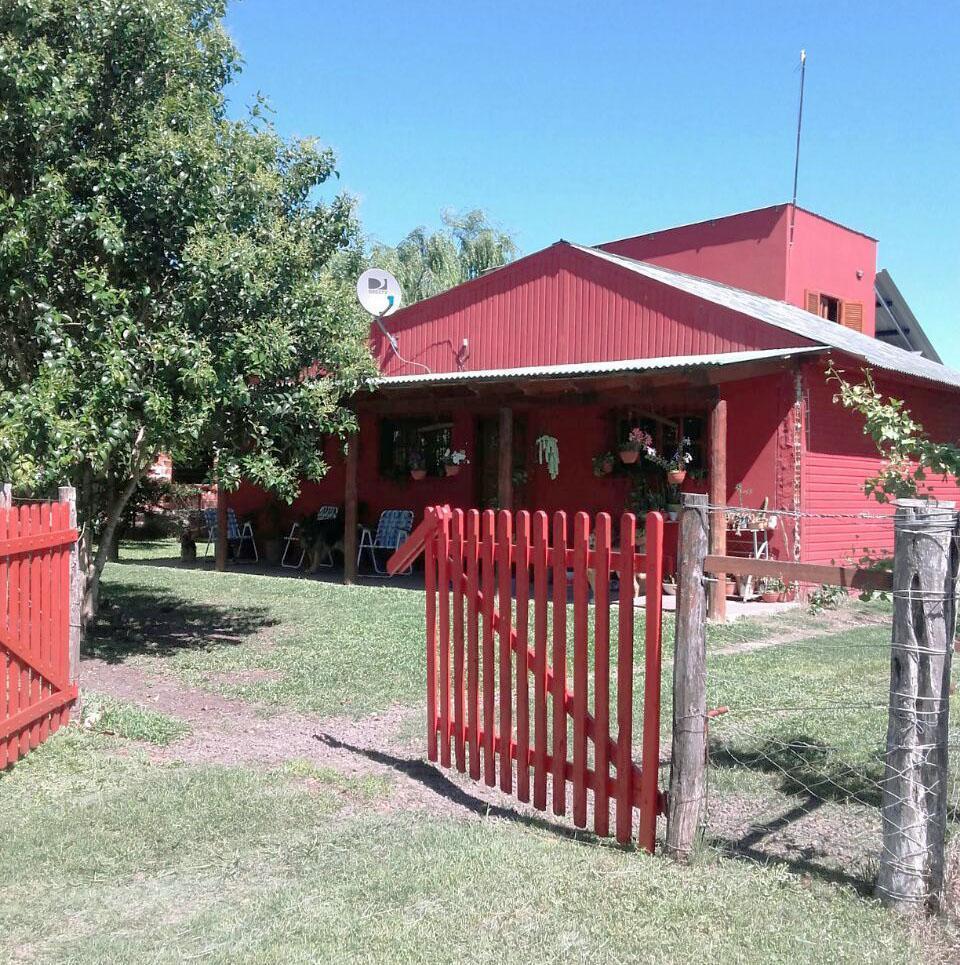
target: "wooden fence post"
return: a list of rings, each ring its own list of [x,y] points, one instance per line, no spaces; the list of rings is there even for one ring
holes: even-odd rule
[[[71,546],[69,567],[70,577],[69,616],[69,665],[70,683],[76,683],[79,678],[80,647],[82,631],[81,618],[84,590],[79,557],[79,539]],[[75,529],[77,526],[76,492],[73,486],[63,486],[58,488],[58,501],[69,505],[69,527]]]
[[[707,496],[700,494],[684,494],[681,513],[678,552],[678,576],[673,687],[673,734],[665,851],[676,860],[685,861],[690,857],[700,825],[706,786],[706,670],[705,662],[707,599],[704,577],[704,562],[708,545]]]
[[[883,903],[904,911],[938,908],[943,888],[947,791],[947,756],[950,674],[956,616],[958,518],[953,503],[934,503],[921,500],[899,500],[895,511],[894,602],[888,729],[882,797],[882,848],[876,893]]]

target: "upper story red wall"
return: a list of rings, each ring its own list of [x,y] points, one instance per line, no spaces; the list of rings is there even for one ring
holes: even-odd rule
[[[398,340],[400,355],[435,372],[458,371],[457,355],[465,338],[469,340],[464,371],[591,361],[704,354],[805,345],[810,342],[739,313],[676,290],[561,242],[487,275],[396,313],[386,323]],[[371,336],[372,351],[385,375],[414,374],[423,370],[398,358],[375,326]]]
[[[805,210],[784,204],[608,243],[600,246],[605,250],[738,287],[806,308],[806,291],[815,291],[846,301],[860,302],[863,307],[863,332],[875,335],[875,308],[876,240]],[[790,227],[794,218],[792,244]]]
[[[781,205],[642,235],[600,245],[602,249],[637,260],[646,261],[682,272],[718,281],[777,299],[783,299],[786,288],[786,269],[787,207]]]
[[[875,312],[876,240],[798,208],[796,214],[793,246],[787,245],[787,268],[784,301],[805,308],[806,291],[817,291],[848,302],[860,302],[863,307],[863,334],[875,336]]]

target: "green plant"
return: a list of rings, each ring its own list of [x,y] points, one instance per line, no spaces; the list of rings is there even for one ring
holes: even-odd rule
[[[836,382],[839,388],[833,400],[864,417],[864,434],[871,438],[884,462],[879,473],[865,480],[864,492],[883,504],[897,498],[911,498],[930,493],[928,477],[932,475],[945,479],[960,477],[960,447],[954,444],[934,442],[910,413],[902,400],[884,396],[877,388],[870,369],[862,369],[863,381],[859,384],[846,380],[844,371],[832,363],[826,371],[828,382]]]
[[[559,450],[557,438],[547,434],[541,434],[536,441],[538,462],[542,465],[546,465],[551,480],[555,480],[559,474]]]
[[[823,584],[811,593],[808,603],[810,611],[815,614],[827,610],[835,610],[847,596],[846,590],[842,586]]]
[[[425,455],[420,451],[414,450],[410,452],[408,459],[408,468],[412,471],[422,471],[426,469],[426,462]]]
[[[606,451],[595,456],[592,461],[593,472],[595,476],[600,477],[605,476],[610,474],[615,464],[615,454],[610,451]]]

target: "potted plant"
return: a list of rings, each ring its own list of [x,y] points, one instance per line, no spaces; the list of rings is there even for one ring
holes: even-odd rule
[[[619,453],[622,462],[626,464],[635,464],[643,451],[651,459],[657,454],[653,446],[653,440],[649,433],[638,427],[633,427],[624,441],[620,444]]]
[[[663,594],[669,596],[675,596],[677,592],[676,578],[673,574],[664,576],[663,585]]]
[[[615,456],[613,452],[608,451],[600,454],[594,457],[592,462],[594,475],[598,477],[606,476],[611,474],[614,468]]]
[[[679,515],[681,509],[680,494],[678,487],[674,486],[670,486],[667,495],[665,508],[671,522],[675,522]]]
[[[418,481],[424,479],[427,474],[425,458],[422,452],[414,451],[410,453],[408,462],[411,478]]]
[[[783,582],[778,578],[772,578],[764,581],[761,592],[761,600],[765,603],[773,603],[781,601],[785,592],[786,588]]]
[[[677,448],[671,457],[663,462],[664,467],[666,470],[668,483],[673,486],[679,486],[685,481],[688,465],[692,460],[692,456],[688,449],[690,442],[689,438],[684,437],[679,440]]]
[[[463,466],[469,463],[465,450],[446,450],[442,458],[443,463],[446,475],[450,477],[456,476],[460,471]]]

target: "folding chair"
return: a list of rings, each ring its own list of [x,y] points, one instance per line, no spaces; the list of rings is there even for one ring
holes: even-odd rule
[[[394,551],[406,540],[413,528],[413,512],[409,510],[385,510],[380,516],[375,534],[367,527],[362,527],[357,558],[358,569],[365,550],[369,553],[375,575],[388,576],[386,568],[380,566],[377,557],[377,552],[385,550]],[[406,575],[412,572],[412,565],[402,572]]]
[[[255,561],[259,561],[259,557],[252,526],[248,520],[240,526],[233,508],[227,508],[227,537],[228,543],[236,543],[238,552],[244,540],[249,540],[254,553]],[[203,556],[207,556],[211,545],[215,546],[217,538],[217,510],[212,508],[203,510],[207,533],[207,541]]]
[[[285,547],[281,561],[281,565],[288,568],[298,568],[302,566],[306,553],[306,549],[299,535],[300,525],[294,521],[289,535],[285,539]],[[320,508],[316,515],[316,521],[335,520],[339,513],[339,507],[327,505]],[[327,568],[334,566],[334,562],[331,545],[325,545],[321,560],[317,565]],[[293,542],[300,544],[301,549],[299,557],[296,563],[287,563],[287,557]]]

